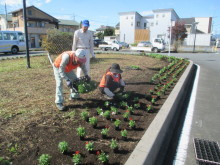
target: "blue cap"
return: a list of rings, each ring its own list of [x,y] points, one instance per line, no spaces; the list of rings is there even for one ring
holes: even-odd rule
[[[89,27],[90,25],[88,20],[84,20],[83,19],[82,24],[84,27]]]

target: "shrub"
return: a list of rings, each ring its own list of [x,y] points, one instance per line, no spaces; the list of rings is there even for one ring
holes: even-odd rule
[[[39,158],[39,160],[38,158],[39,164],[37,165],[50,165],[50,162],[51,156],[47,154],[42,154]]]
[[[68,151],[68,143],[65,141],[61,142],[58,144],[58,149],[59,149],[61,153],[63,153],[67,151]]]

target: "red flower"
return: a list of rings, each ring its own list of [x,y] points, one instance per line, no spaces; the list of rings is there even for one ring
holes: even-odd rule
[[[108,129],[109,127],[110,126],[106,126],[104,127]]]
[[[87,141],[84,143],[88,144],[90,142]]]
[[[126,112],[129,112],[129,110],[126,110]]]
[[[97,150],[96,155],[100,155],[100,151],[98,151]]]
[[[129,118],[129,120],[132,120],[132,118]]]
[[[75,154],[80,154],[80,151],[75,151]]]

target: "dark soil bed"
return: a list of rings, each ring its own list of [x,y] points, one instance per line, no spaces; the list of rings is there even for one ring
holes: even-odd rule
[[[29,70],[18,70],[11,72],[4,72],[0,74],[1,83],[0,90],[0,97],[3,101],[0,105],[1,110],[0,117],[0,156],[11,160],[14,165],[33,165],[38,164],[38,158],[43,154],[49,154],[51,157],[51,165],[64,165],[72,164],[72,156],[76,151],[80,151],[82,158],[82,164],[103,164],[97,158],[96,151],[102,151],[109,155],[109,164],[124,164],[135,147],[165,101],[175,84],[153,105],[153,110],[148,112],[145,105],[150,104],[151,98],[149,90],[156,85],[150,81],[152,76],[165,66],[170,63],[166,60],[157,59],[144,56],[124,55],[117,55],[107,54],[109,55],[98,54],[96,59],[91,62],[91,74],[92,80],[98,83],[107,68],[114,62],[119,63],[123,71],[122,76],[126,83],[125,93],[132,93],[128,99],[123,100],[127,102],[129,106],[133,106],[136,102],[132,101],[138,96],[141,107],[135,110],[129,117],[136,122],[136,128],[133,129],[128,126],[129,121],[124,121],[123,116],[127,108],[120,106],[121,99],[109,100],[110,106],[104,106],[106,100],[100,93],[98,89],[86,94],[81,94],[81,100],[68,101],[69,91],[65,86],[65,104],[67,107],[65,112],[61,112],[56,109],[54,102],[55,85],[52,68],[45,57],[36,57],[32,59],[40,63],[40,67],[35,67]],[[105,111],[110,109],[111,106],[118,108],[119,114],[115,115],[111,113],[111,119],[108,120],[96,112],[97,107],[101,108]],[[87,122],[82,119],[80,115],[81,111],[88,111],[90,117],[94,116],[98,118],[98,123],[95,129]],[[76,132],[76,127],[82,126],[86,128],[87,134],[84,140],[80,140]],[[65,140],[69,145],[69,151],[63,154],[58,149],[58,143]],[[119,144],[119,149],[115,154],[109,145],[112,139],[117,139]],[[94,142],[94,153],[89,153],[85,148],[85,142]],[[106,139],[102,139],[101,130],[107,126],[109,127],[109,134]],[[119,130],[115,130],[113,122],[119,118],[122,122]],[[128,132],[127,140],[123,140],[120,133],[125,128]],[[133,65],[139,66],[139,70],[130,68]],[[12,59],[11,62],[16,62]],[[17,59],[22,61],[23,59]]]

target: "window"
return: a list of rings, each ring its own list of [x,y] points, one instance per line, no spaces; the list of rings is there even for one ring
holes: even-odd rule
[[[156,25],[158,25],[158,21],[156,21]]]
[[[3,33],[4,40],[17,40],[17,36],[16,33],[5,33],[7,32]]]
[[[147,26],[147,23],[144,23],[144,28],[148,27]]]
[[[0,31],[0,40],[2,40],[3,39],[2,34]]]
[[[18,38],[20,42],[24,42],[24,37],[23,33],[18,33]]]
[[[137,25],[137,27],[140,27],[140,22],[138,20]]]
[[[133,26],[133,23],[131,23],[131,26]]]

